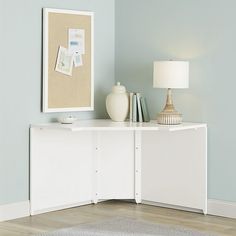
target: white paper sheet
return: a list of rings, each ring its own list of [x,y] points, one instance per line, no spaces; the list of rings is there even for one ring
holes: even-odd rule
[[[68,36],[68,48],[71,53],[76,53],[81,55],[85,54],[85,30],[81,29],[69,29]]]
[[[78,53],[74,53],[74,60],[73,58],[74,66],[77,67],[82,66],[83,65],[82,56],[82,55]]]
[[[56,64],[55,71],[71,76],[72,75],[73,63],[74,57],[73,53],[69,52],[68,49],[65,48],[60,46],[58,51],[57,60]]]

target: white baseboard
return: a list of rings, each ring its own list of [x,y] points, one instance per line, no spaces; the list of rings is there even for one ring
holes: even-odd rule
[[[76,203],[64,205],[48,208],[46,208],[38,210],[32,209],[32,206],[31,209],[31,216],[42,214],[50,212],[62,210],[72,208],[81,206],[88,205],[92,204],[92,200],[88,200],[90,201],[87,201]]]
[[[19,218],[29,216],[30,214],[30,206],[29,201],[23,201],[25,202],[11,203],[13,204],[0,205],[0,222]]]
[[[181,210],[186,211],[199,213],[203,213],[203,210],[201,209],[197,209],[188,207],[184,207],[175,205],[167,204],[156,202],[144,200],[142,200],[142,204],[153,206],[162,207],[172,209]]]
[[[207,214],[210,215],[225,217],[230,218],[236,218],[236,202],[230,202],[218,200],[210,199],[208,199]],[[198,210],[190,208],[181,207],[163,204],[161,203],[152,202],[148,201],[142,201],[143,204],[151,205],[155,206],[164,207],[181,210],[196,212],[203,212]]]
[[[21,202],[4,205],[0,206],[0,222],[29,216],[30,214],[30,206],[29,201],[23,201],[25,202]],[[219,200],[209,199],[208,200],[208,214],[211,215],[226,217],[232,218],[236,218],[236,202],[228,202]]]
[[[232,218],[236,218],[236,202],[228,202],[219,200],[209,199],[208,200],[208,214],[211,215],[227,217]]]
[[[88,205],[89,205],[93,204],[93,200],[89,200],[89,201],[80,202],[71,204],[63,205],[55,207],[48,208],[37,210],[33,210],[31,207],[31,210],[30,215],[32,216],[41,214],[45,213],[50,212],[61,210],[77,207]],[[98,203],[106,201],[109,201],[107,200],[98,200]]]

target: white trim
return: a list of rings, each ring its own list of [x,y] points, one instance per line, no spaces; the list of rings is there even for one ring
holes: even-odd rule
[[[0,222],[29,216],[30,214],[30,206],[29,201],[23,201],[25,202],[20,202],[9,204],[4,205],[0,205]],[[208,214],[211,215],[226,217],[231,218],[236,218],[236,202],[230,202],[218,200],[210,199],[208,199]],[[184,210],[196,212],[202,212],[199,210],[190,208],[180,207],[158,203],[147,201],[142,201],[142,204],[144,204],[163,207],[168,207],[174,209]],[[65,207],[68,208],[76,206],[80,206],[93,203],[91,202],[93,201],[89,201],[81,203],[79,203],[70,205]],[[44,212],[48,212],[49,209],[45,210],[45,209],[41,211],[32,212],[31,215],[39,214]],[[62,209],[61,207],[59,208],[50,209],[50,211],[54,211],[57,210]],[[98,202],[108,201],[106,200],[100,200]],[[130,201],[134,202],[134,200],[127,200],[127,201],[131,202]]]
[[[93,111],[94,109],[93,105],[90,106],[92,107],[86,107],[72,108],[74,107],[70,108],[46,108],[42,111],[45,113],[61,112],[70,112],[85,111]],[[64,110],[61,110],[62,109]]]
[[[9,204],[4,205],[0,205],[0,222],[19,218],[24,217],[26,217],[30,215],[30,212],[29,201],[23,201],[25,202],[20,202]]]
[[[203,211],[204,215],[207,215],[208,213],[208,198],[207,194],[208,186],[208,131],[207,126],[206,124],[205,131],[205,137],[204,135],[205,141],[205,172],[204,170],[205,178],[204,176],[205,180],[205,188],[204,197],[205,195],[204,203],[204,207]]]
[[[69,10],[64,9],[48,8],[44,8],[42,9],[48,12],[57,13],[69,14],[82,15],[90,16],[93,15],[93,12],[89,11],[85,11]]]
[[[134,135],[135,151],[135,186],[135,200],[137,204],[140,203],[141,203],[141,158],[141,137],[142,139],[141,131],[134,131]]]
[[[208,199],[208,214],[211,215],[221,216],[223,217],[236,218],[236,202],[230,202],[218,200],[210,199]]]
[[[94,29],[94,12],[87,12],[91,17],[91,105],[90,109],[88,109],[88,111],[90,110],[93,111],[94,109],[94,78],[95,80],[94,75],[94,45],[95,40],[94,36],[95,38]],[[86,12],[83,13],[86,14]],[[81,14],[83,14],[82,12]]]
[[[48,93],[48,86],[46,82],[48,81],[48,47],[47,49],[48,41],[48,14],[49,12],[47,8],[44,8],[43,11],[43,92],[42,90],[43,96],[43,103],[42,110],[43,112],[47,112],[48,108],[47,109]]]
[[[47,208],[40,210],[36,210],[32,211],[32,209],[30,214],[31,216],[41,214],[55,211],[64,210],[72,208],[77,207],[88,205],[97,204],[93,202],[95,201],[94,200],[91,200],[87,201],[76,203],[64,205],[56,207]],[[97,201],[98,203],[108,201],[110,200],[99,200]]]
[[[236,218],[236,202],[230,202],[218,200],[210,199],[208,199],[207,204],[207,213],[208,215],[212,215],[231,218]],[[142,204],[150,205],[155,206],[163,207],[180,210],[195,212],[199,212],[198,213],[202,212],[205,214],[206,214],[205,209],[200,210],[200,209],[187,208],[185,207],[172,205],[154,202],[142,200]]]
[[[56,207],[46,208],[39,210],[32,210],[31,208],[31,212],[30,215],[36,215],[50,212],[55,211],[67,209],[81,206],[88,205],[92,204],[93,203],[92,200],[88,200],[90,201],[87,201],[76,203],[64,205],[58,206]]]
[[[99,163],[98,165],[100,158],[101,153],[100,150],[100,141],[101,137],[100,136],[100,131],[96,132],[95,139],[94,155],[94,159],[93,161],[94,165],[93,174],[93,203],[96,204],[98,203],[99,199],[98,191],[98,187],[99,171],[100,173],[99,167]]]
[[[161,207],[173,209],[186,211],[200,213],[204,213],[204,210],[202,209],[198,209],[187,207],[180,206],[168,204],[156,202],[144,200],[143,199],[141,203],[145,205],[147,205]]]

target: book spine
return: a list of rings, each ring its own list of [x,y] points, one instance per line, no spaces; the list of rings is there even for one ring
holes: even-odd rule
[[[137,93],[137,101],[138,115],[138,120],[139,122],[143,122],[143,119],[141,106],[140,97],[140,93]]]
[[[132,105],[132,120],[133,122],[137,122],[137,98],[136,94],[133,94]]]
[[[131,123],[133,120],[133,97],[134,93],[131,92],[129,98],[129,119]]]
[[[150,121],[150,117],[146,101],[145,97],[142,97],[140,98],[142,110],[144,123],[145,122],[149,122]]]

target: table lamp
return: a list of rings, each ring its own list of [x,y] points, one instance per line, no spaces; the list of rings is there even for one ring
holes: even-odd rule
[[[168,88],[167,94],[167,98],[165,107],[162,112],[158,114],[157,119],[157,123],[165,125],[176,125],[182,123],[182,116],[179,112],[175,110],[172,99],[172,93],[171,88],[189,88],[189,62],[185,61],[156,61],[154,62],[153,85],[154,88]]]

